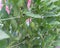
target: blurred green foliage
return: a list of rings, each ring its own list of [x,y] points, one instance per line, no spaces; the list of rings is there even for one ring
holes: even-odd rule
[[[8,39],[2,38],[4,39],[0,41],[0,48],[55,48],[56,46],[60,46],[60,0],[32,0],[31,6],[31,10],[28,11],[27,6],[27,0],[8,0],[7,3],[5,4],[4,2],[4,6],[0,12],[0,25],[1,23],[0,27],[1,25],[0,30],[6,31],[5,32],[9,38]],[[6,12],[5,9],[6,4],[10,7],[11,4],[12,6],[11,13],[10,14],[6,14],[8,13]],[[32,21],[31,21],[29,26],[26,25],[26,19],[29,19],[27,18],[32,18]],[[4,35],[3,33],[3,37],[6,37]],[[3,23],[3,27],[2,25]]]

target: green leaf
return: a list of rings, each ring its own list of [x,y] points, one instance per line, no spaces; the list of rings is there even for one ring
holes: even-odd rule
[[[12,19],[14,20],[11,20],[11,24],[13,28],[13,29],[17,29],[17,24],[16,20]]]
[[[8,36],[4,31],[0,30],[0,40],[4,40],[3,39],[9,38],[9,34]]]
[[[46,48],[55,48],[53,46],[49,46]]]
[[[19,0],[18,5],[18,7],[22,7],[24,4],[24,0]]]
[[[55,35],[51,35],[46,37],[44,43],[45,41],[45,46],[49,46],[49,44],[53,42],[56,36]]]
[[[54,25],[60,25],[60,22],[58,21],[53,21],[49,24]]]
[[[26,12],[25,14],[30,17],[37,18],[44,18],[44,16],[38,14],[34,14],[30,12]]]
[[[60,40],[57,40],[54,44],[54,46],[60,46]]]
[[[0,40],[0,48],[6,48],[7,44],[8,45],[6,40]]]

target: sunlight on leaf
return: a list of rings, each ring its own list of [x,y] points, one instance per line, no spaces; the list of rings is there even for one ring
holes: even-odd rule
[[[5,31],[0,30],[0,40],[5,39],[10,37],[4,32]]]

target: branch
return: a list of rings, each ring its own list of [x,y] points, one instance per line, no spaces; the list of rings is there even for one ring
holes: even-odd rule
[[[18,17],[13,17],[2,19],[0,19],[0,21],[4,21],[13,19],[20,18],[20,16],[16,16]]]

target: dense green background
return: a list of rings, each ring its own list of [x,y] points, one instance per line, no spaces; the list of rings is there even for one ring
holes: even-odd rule
[[[1,23],[0,27],[0,31],[1,29],[0,34],[2,34],[3,36],[0,35],[2,39],[0,39],[0,48],[55,48],[56,46],[60,46],[60,0],[32,0],[31,6],[31,10],[28,10],[27,7],[27,0],[8,0],[7,3],[6,2],[5,4],[3,0],[4,5],[4,6],[0,12],[0,25]],[[12,5],[11,14],[10,12],[9,16],[5,10],[5,6],[8,5],[10,8],[10,5]],[[29,19],[27,18],[32,18],[32,21],[31,21],[29,26],[26,25],[26,19]],[[2,25],[3,23],[3,27]],[[5,33],[2,33],[3,32]],[[6,38],[8,39],[5,39]]]

